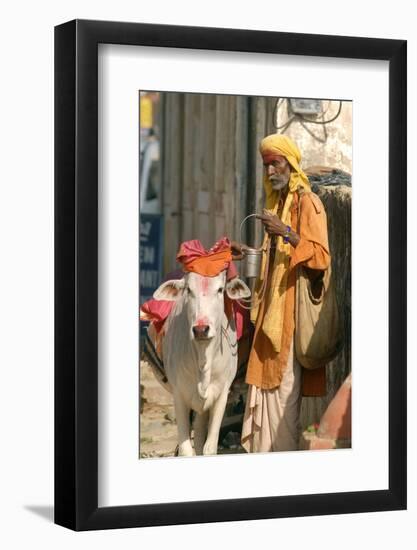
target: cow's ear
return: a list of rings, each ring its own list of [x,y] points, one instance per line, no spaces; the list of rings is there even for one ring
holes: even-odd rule
[[[157,300],[161,300],[174,301],[179,297],[184,287],[185,283],[183,279],[174,280],[169,280],[160,285],[160,286],[153,294],[153,298]]]
[[[251,292],[247,285],[239,278],[235,278],[227,282],[226,287],[226,293],[230,299],[235,300],[245,298],[250,298]]]

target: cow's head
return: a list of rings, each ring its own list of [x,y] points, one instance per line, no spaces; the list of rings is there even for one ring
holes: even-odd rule
[[[182,299],[189,322],[191,339],[199,340],[210,340],[220,331],[224,310],[224,292],[232,300],[250,297],[250,291],[246,284],[238,278],[226,282],[226,271],[214,277],[207,277],[191,272],[185,275],[183,279],[166,281],[155,291],[153,297],[158,300],[174,300]]]

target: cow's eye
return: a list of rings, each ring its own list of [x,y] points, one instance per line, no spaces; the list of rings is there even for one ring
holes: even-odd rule
[[[224,287],[223,289],[222,287],[218,289],[218,293],[223,293]]]

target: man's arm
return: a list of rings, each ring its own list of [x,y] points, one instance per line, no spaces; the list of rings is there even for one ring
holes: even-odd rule
[[[231,242],[231,246],[232,256],[233,261],[237,261],[242,259],[243,257],[243,251],[244,245],[242,245],[242,244],[232,240]]]
[[[301,198],[299,228],[300,226],[299,244],[292,254],[290,266],[294,267],[299,264],[311,270],[312,274],[316,271],[321,271],[327,269],[330,264],[330,257],[327,228],[327,219],[324,207],[318,196],[311,193],[304,193]]]
[[[297,232],[291,229],[291,227],[284,224],[280,218],[277,215],[269,214],[265,209],[263,215],[257,215],[256,218],[260,219],[264,226],[265,231],[271,236],[275,235],[283,237],[286,240],[295,248],[297,247],[300,241],[300,237]]]

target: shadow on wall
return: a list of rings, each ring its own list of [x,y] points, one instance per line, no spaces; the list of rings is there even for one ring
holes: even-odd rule
[[[54,521],[54,507],[51,505],[26,505],[25,504],[24,509],[46,520],[51,523],[55,522]]]

